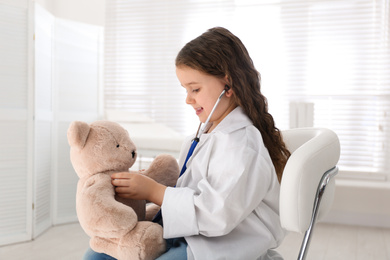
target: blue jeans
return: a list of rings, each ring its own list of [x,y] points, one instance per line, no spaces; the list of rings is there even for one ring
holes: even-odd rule
[[[155,260],[187,260],[187,243],[184,238],[176,238],[174,239],[168,239],[166,240],[167,244],[167,251],[162,255]]]
[[[187,244],[184,238],[176,238],[174,239],[168,239],[166,240],[167,244],[167,251],[162,255],[155,260],[186,260],[187,258],[187,254],[186,250],[187,248]],[[116,259],[106,254],[102,253],[98,253],[89,248],[85,254],[83,258],[85,260],[116,260]]]
[[[90,248],[88,248],[88,249],[84,255],[83,260],[114,260],[116,259],[106,254],[102,253],[98,253],[94,251]]]

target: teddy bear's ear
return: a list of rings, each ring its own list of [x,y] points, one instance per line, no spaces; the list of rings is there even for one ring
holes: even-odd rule
[[[79,121],[75,121],[70,124],[70,125],[67,132],[67,136],[69,144],[72,147],[76,147],[80,149],[84,147],[90,131],[90,127],[87,123]]]

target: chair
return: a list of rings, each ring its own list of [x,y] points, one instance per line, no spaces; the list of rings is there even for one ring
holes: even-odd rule
[[[331,207],[335,188],[335,181],[333,177],[337,174],[338,170],[336,165],[340,156],[340,145],[338,137],[333,131],[323,128],[299,128],[282,131],[283,138],[291,154],[285,167],[281,183],[280,200],[280,212],[281,224],[286,230],[301,233],[305,233],[302,243],[298,258],[300,260],[306,258],[307,253],[311,237],[316,221],[325,215]]]

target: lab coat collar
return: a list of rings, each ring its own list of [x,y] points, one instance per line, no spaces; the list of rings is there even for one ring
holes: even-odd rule
[[[227,134],[235,131],[239,129],[244,128],[250,125],[253,125],[252,121],[249,118],[245,113],[243,109],[239,106],[237,106],[234,110],[229,113],[212,131],[211,133],[206,133],[201,136],[199,145],[203,144],[213,133],[218,132],[226,133]]]
[[[247,115],[246,115],[241,107],[237,106],[234,110],[229,113],[217,126],[211,133],[204,133],[200,138],[199,142],[194,151],[192,155],[189,159],[187,163],[187,170],[193,159],[199,151],[202,146],[206,143],[209,138],[217,132],[228,134],[237,130],[248,126],[253,124]],[[184,164],[184,159],[183,162]]]
[[[239,106],[237,106],[234,110],[229,113],[217,126],[212,132],[217,132],[230,133],[235,131],[239,129],[247,127],[249,125],[253,125],[252,121],[249,118],[245,113],[243,109]]]

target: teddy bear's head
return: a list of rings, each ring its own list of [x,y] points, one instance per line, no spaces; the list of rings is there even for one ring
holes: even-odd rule
[[[117,172],[126,171],[135,163],[137,155],[135,144],[132,142],[128,133],[124,128],[117,123],[109,121],[96,121],[91,124],[79,121],[73,121],[69,127],[67,134],[70,147],[70,156],[72,164],[79,178],[81,178],[104,172],[113,171]]]

